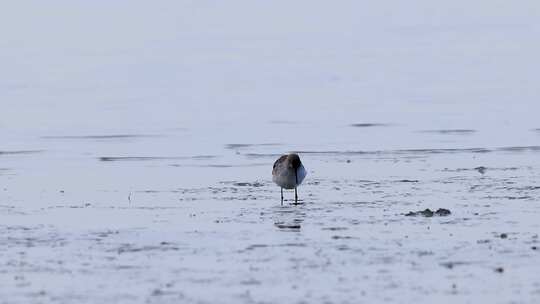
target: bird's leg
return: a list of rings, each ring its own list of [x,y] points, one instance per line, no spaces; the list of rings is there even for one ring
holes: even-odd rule
[[[298,178],[297,169],[295,169],[295,183],[296,184],[294,185],[298,185]],[[295,187],[295,204],[297,204],[298,203],[297,188],[296,186]]]
[[[283,205],[283,188],[281,188],[281,205]]]

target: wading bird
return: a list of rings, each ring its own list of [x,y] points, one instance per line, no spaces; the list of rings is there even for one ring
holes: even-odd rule
[[[283,204],[283,188],[288,189],[295,189],[295,204],[298,203],[297,187],[301,184],[307,174],[307,173],[298,155],[294,153],[286,155],[282,155],[279,159],[277,159],[273,166],[272,176],[273,176],[272,180],[279,186],[281,187],[281,204]]]

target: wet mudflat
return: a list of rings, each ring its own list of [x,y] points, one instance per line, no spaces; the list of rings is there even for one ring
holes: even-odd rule
[[[490,300],[494,302],[533,301],[540,296],[540,281],[531,266],[539,263],[540,168],[533,160],[539,155],[536,149],[511,147],[453,150],[410,149],[353,153],[349,151],[305,151],[301,155],[308,170],[308,178],[299,190],[301,203],[293,206],[293,192],[285,192],[287,200],[282,207],[279,201],[279,189],[271,181],[270,173],[276,145],[227,144],[215,151],[216,157],[184,156],[128,156],[108,157],[84,155],[69,165],[26,167],[28,162],[51,163],[55,153],[5,154],[2,160],[11,168],[0,170],[3,185],[0,210],[0,253],[3,263],[0,275],[3,285],[0,295],[8,303],[47,302],[156,302],[217,303],[332,302],[336,303],[438,301]],[[94,175],[84,187],[66,177],[78,179],[73,168],[81,175],[85,169]],[[29,191],[22,181],[30,184],[40,181],[39,191]],[[139,139],[150,145],[156,138]]]

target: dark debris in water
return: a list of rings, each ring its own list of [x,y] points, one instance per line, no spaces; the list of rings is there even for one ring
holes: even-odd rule
[[[277,228],[282,229],[298,230],[301,229],[301,225],[296,223],[292,224],[289,224],[281,222],[277,222],[274,224]]]
[[[469,168],[459,168],[453,169],[445,168],[441,171],[446,172],[458,172],[475,171],[479,172],[481,174],[485,174],[488,170],[491,171],[515,171],[521,169],[517,167],[493,167],[477,166],[479,167]]]
[[[45,151],[43,150],[17,150],[15,151],[0,151],[0,155],[15,155],[26,154],[30,154],[41,153]]]
[[[444,262],[440,264],[440,265],[449,269],[453,269],[456,266],[468,265],[472,263],[468,262],[462,262],[458,261],[454,262],[450,261],[451,262]]]
[[[487,169],[487,168],[483,166],[478,167],[475,168],[473,168],[481,174],[484,175]]]
[[[246,182],[237,182],[232,184],[235,186],[246,187],[260,187],[264,186],[264,184],[257,182],[252,183]]]
[[[379,127],[388,126],[391,124],[383,123],[355,123],[350,125],[353,127],[367,128],[370,127]]]
[[[419,132],[426,133],[434,133],[446,135],[465,135],[472,134],[476,132],[476,130],[470,129],[442,129],[438,130],[424,130]]]
[[[346,230],[349,228],[345,227],[325,227],[321,229],[323,230],[336,231]]]
[[[435,211],[433,211],[428,208],[422,211],[417,211],[415,212],[411,211],[405,214],[405,216],[422,216],[426,217],[441,216],[449,216],[451,213],[451,211],[447,209],[441,208],[440,208]]]
[[[330,237],[334,240],[345,239],[354,239],[354,237],[350,236],[332,235],[334,236]]]
[[[405,179],[401,179],[403,180],[398,180],[395,182],[406,183],[417,183],[420,181],[418,180],[413,180]]]

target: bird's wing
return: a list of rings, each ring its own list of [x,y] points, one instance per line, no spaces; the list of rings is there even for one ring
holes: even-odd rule
[[[275,170],[279,163],[280,163],[284,162],[287,157],[287,155],[282,155],[281,157],[276,160],[273,166],[273,172],[272,170],[273,174]]]

